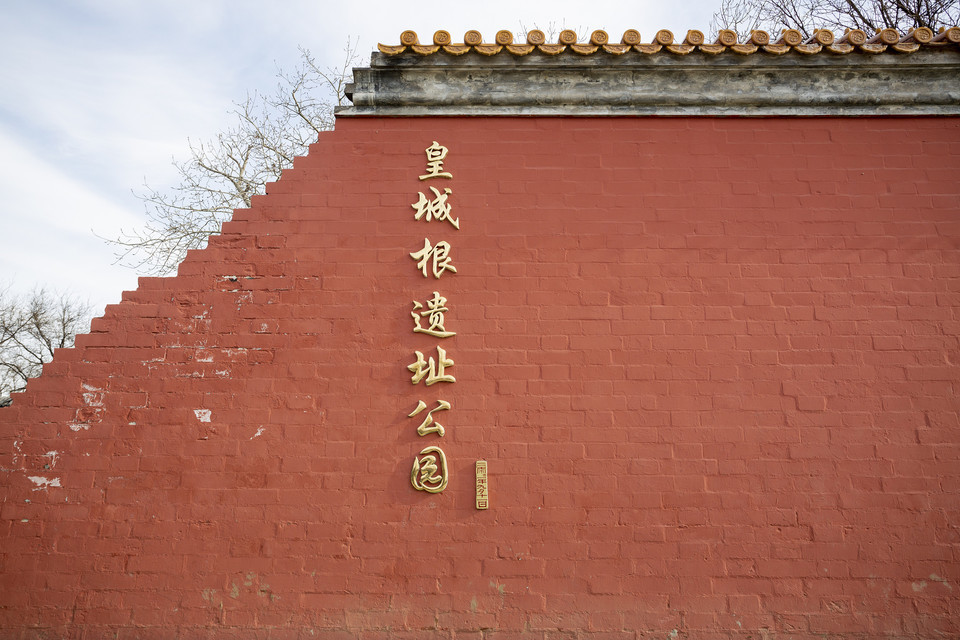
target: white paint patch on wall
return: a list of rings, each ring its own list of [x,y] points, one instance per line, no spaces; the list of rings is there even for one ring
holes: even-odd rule
[[[194,412],[197,418],[200,422],[204,422],[208,423],[211,422],[211,411],[204,409],[195,409]]]
[[[939,583],[946,587],[948,590],[953,591],[952,585],[944,578],[936,574],[930,574],[929,579]]]
[[[85,404],[92,407],[103,407],[103,389],[84,383],[83,382],[82,387],[84,391],[83,396]]]
[[[28,476],[28,479],[38,486],[34,487],[34,491],[45,490],[50,487],[61,487],[60,478],[54,478],[50,479],[39,476]]]

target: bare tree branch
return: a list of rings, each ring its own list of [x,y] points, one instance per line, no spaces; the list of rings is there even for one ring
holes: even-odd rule
[[[835,30],[860,29],[872,34],[880,28],[890,27],[904,33],[920,27],[927,27],[935,31],[941,26],[953,26],[960,23],[960,2],[955,0],[817,0],[723,0],[720,9],[714,14],[711,29],[727,28],[736,30],[742,39],[747,39],[750,29],[763,28],[777,34],[781,28],[795,28],[809,37],[818,27]]]
[[[517,42],[523,43],[527,42],[527,37],[530,31],[537,30],[543,31],[547,42],[552,43],[558,42],[560,33],[565,30],[570,30],[576,33],[578,42],[589,42],[590,31],[581,26],[568,26],[562,21],[558,23],[554,21],[550,21],[543,29],[535,23],[531,28],[527,28],[521,21],[520,26],[520,30],[514,34],[515,40]]]
[[[0,408],[9,405],[12,401],[11,394],[25,390],[27,379],[41,374],[43,365],[52,359],[57,348],[73,346],[76,334],[88,329],[91,315],[90,304],[64,295],[51,294],[41,289],[35,291],[27,296],[17,296],[10,294],[8,288],[0,289]]]
[[[232,216],[234,209],[250,207],[253,195],[264,194],[266,183],[280,179],[283,170],[292,166],[294,158],[304,154],[319,133],[333,128],[335,107],[344,104],[346,86],[357,61],[356,44],[348,40],[342,64],[334,67],[321,67],[307,49],[301,49],[301,62],[292,72],[277,71],[278,82],[273,95],[251,94],[244,102],[235,104],[236,125],[209,142],[189,143],[190,158],[184,161],[173,160],[181,182],[170,189],[156,189],[145,183],[141,192],[135,192],[145,205],[146,221],[143,227],[121,232],[117,238],[104,238],[115,246],[118,262],[149,275],[167,275],[173,272],[189,250],[203,247],[210,234],[219,232],[221,224]]]

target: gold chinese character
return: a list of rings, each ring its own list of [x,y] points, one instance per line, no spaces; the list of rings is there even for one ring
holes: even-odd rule
[[[448,410],[451,408],[451,404],[443,400],[438,400],[438,407],[429,411],[427,415],[417,429],[418,435],[424,436],[430,433],[436,433],[442,438],[445,434],[445,428],[438,422],[434,421],[432,414],[437,411]],[[417,408],[407,417],[415,417],[428,406],[420,399]]]
[[[431,446],[423,449],[414,461],[411,473],[411,483],[415,489],[432,493],[442,492],[446,488],[448,481],[448,472],[446,459],[444,453],[439,447]]]
[[[456,274],[457,270],[451,263],[450,252],[450,245],[446,242],[442,241],[431,247],[429,239],[425,238],[424,248],[417,252],[408,254],[417,261],[417,268],[421,270],[424,276],[427,278],[428,262],[432,261],[431,269],[434,276],[437,280],[446,269]]]
[[[422,192],[418,192],[419,198],[418,202],[411,205],[416,211],[415,216],[415,220],[419,220],[425,216],[427,223],[434,219],[441,221],[449,221],[455,228],[459,230],[459,219],[451,217],[452,206],[447,203],[447,198],[452,192],[450,188],[445,188],[443,193],[431,185],[430,190],[434,193],[434,198],[431,202]]]
[[[438,358],[436,362],[433,357],[429,357],[429,362],[425,361],[423,355],[420,351],[416,351],[417,361],[407,367],[413,374],[411,379],[413,384],[418,384],[426,375],[426,387],[438,382],[448,382],[452,383],[456,381],[453,376],[445,373],[445,367],[449,367],[454,365],[454,361],[446,357],[446,353],[444,349],[438,346]]]
[[[427,174],[419,176],[420,181],[436,177],[449,178],[453,178],[451,174],[443,171],[443,162],[449,150],[446,147],[439,145],[438,141],[433,141],[432,145],[425,150],[427,158]]]
[[[447,300],[435,291],[432,299],[427,301],[427,309],[418,313],[418,309],[423,309],[423,305],[417,301],[413,301],[414,309],[411,314],[415,322],[414,332],[424,333],[439,338],[446,338],[456,335],[455,332],[446,331],[444,326],[445,318],[445,313],[449,310],[446,306]],[[430,324],[428,328],[422,328],[420,322],[422,317],[428,317]]]

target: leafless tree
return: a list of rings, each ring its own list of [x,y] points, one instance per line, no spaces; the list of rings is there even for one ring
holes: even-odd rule
[[[515,34],[515,41],[519,43],[523,43],[527,42],[527,36],[530,31],[537,30],[544,32],[547,43],[557,43],[561,32],[565,30],[571,30],[577,33],[577,42],[585,42],[589,40],[589,31],[581,26],[566,26],[566,22],[559,22],[551,21],[541,28],[536,22],[529,28],[521,21],[519,30]]]
[[[278,84],[273,94],[253,93],[244,102],[235,104],[236,124],[212,140],[198,143],[190,142],[190,158],[172,161],[180,176],[179,184],[169,189],[157,189],[145,184],[144,191],[136,194],[145,204],[147,222],[142,228],[121,232],[119,237],[107,240],[116,246],[118,261],[145,274],[166,275],[172,272],[190,249],[203,247],[209,235],[218,232],[221,224],[231,216],[234,209],[250,207],[252,195],[263,194],[267,182],[278,180],[283,170],[292,166],[294,157],[305,154],[308,145],[316,141],[319,132],[333,129],[335,107],[344,103],[346,87],[357,59],[356,45],[347,41],[343,63],[336,67],[322,67],[307,49],[301,49],[301,61],[293,72],[277,71]]]
[[[64,295],[51,294],[41,289],[26,296],[12,295],[7,288],[0,291],[0,408],[12,403],[11,394],[24,390],[28,378],[40,375],[43,364],[53,359],[54,349],[73,346],[76,334],[87,330],[91,319],[91,310],[89,304]]]
[[[753,29],[764,29],[773,34],[787,28],[797,29],[809,38],[815,29],[824,28],[833,30],[860,29],[870,34],[887,27],[893,27],[904,33],[919,27],[927,27],[937,31],[940,26],[954,26],[960,23],[960,1],[956,0],[723,0],[720,10],[713,15],[711,31],[723,28],[736,30],[744,40]]]

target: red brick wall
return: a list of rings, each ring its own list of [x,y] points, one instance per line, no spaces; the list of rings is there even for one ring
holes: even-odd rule
[[[519,638],[936,637],[960,635],[960,438],[957,361],[960,355],[960,119],[450,119],[343,119],[286,176],[183,264],[176,279],[146,279],[55,360],[0,419],[0,636],[122,637]],[[441,443],[451,467],[450,485],[437,496],[413,490],[409,478],[415,453]],[[411,304],[436,290],[448,298],[447,328],[458,335],[443,341],[412,332]],[[448,187],[461,226],[414,220],[411,205],[428,186]],[[410,384],[415,349],[433,356],[439,343],[455,362],[456,384]],[[410,256],[426,238],[450,241],[456,273],[424,280]],[[417,436],[413,407],[448,399],[444,438]],[[451,181],[418,181],[432,140],[448,147]],[[475,510],[473,468],[477,458],[489,461],[491,509]]]

